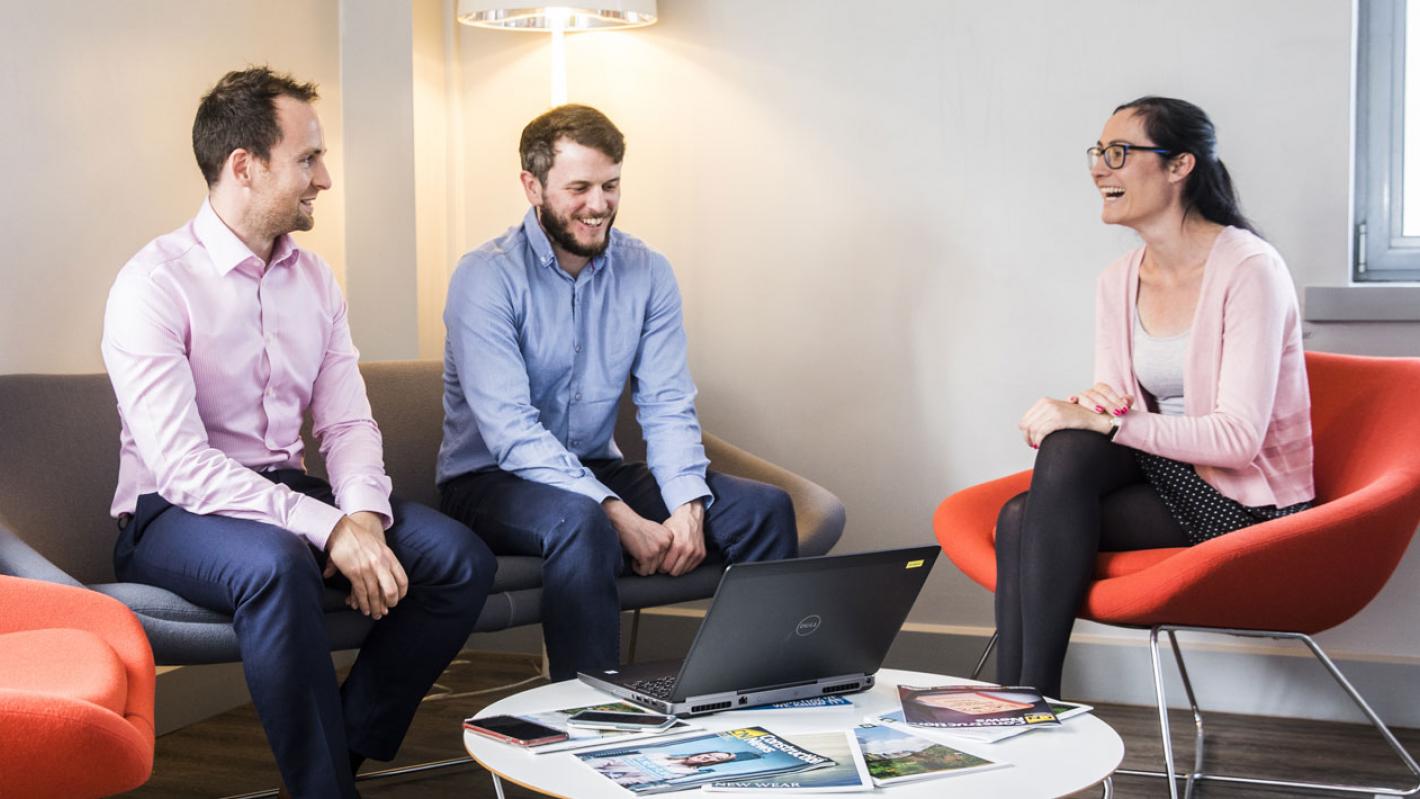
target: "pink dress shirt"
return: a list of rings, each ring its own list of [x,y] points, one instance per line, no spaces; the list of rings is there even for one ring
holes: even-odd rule
[[[269,265],[263,264],[204,202],[196,217],[180,229],[151,241],[123,267],[110,291],[105,316],[101,351],[117,397],[122,426],[119,479],[111,513],[132,513],[139,495],[153,492],[193,514],[214,514],[268,523],[290,530],[321,549],[343,514],[371,510],[391,524],[390,482],[383,469],[382,437],[372,417],[347,321],[347,306],[328,266],[316,254],[297,248],[288,235],[277,239]],[[302,420],[309,407],[338,508],[269,481],[256,472],[282,468],[303,468]]]
[[[1295,289],[1283,259],[1269,243],[1246,231],[1228,226],[1219,235],[1205,264],[1202,285],[1189,337],[1184,377],[1185,416],[1151,414],[1140,401],[1123,418],[1114,440],[1119,444],[1193,465],[1200,476],[1222,494],[1247,506],[1285,507],[1315,498],[1309,395]],[[1145,250],[1142,246],[1120,258],[1100,276],[1097,286],[1095,379],[1137,397],[1144,396],[1131,367],[1139,267]]]

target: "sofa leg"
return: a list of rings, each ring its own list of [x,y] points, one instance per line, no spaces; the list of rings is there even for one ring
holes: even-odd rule
[[[1410,797],[1420,795],[1420,767],[1395,737],[1386,725],[1311,637],[1302,633],[1167,625],[1159,625],[1151,629],[1150,642],[1166,772],[1142,771],[1120,769],[1115,773],[1133,776],[1160,777],[1168,779],[1170,799],[1178,799],[1177,782],[1179,777],[1174,766],[1158,637],[1161,631],[1168,633],[1195,718],[1196,736],[1195,766],[1193,773],[1186,776],[1184,797],[1188,797],[1195,782],[1208,781],[1307,791],[1327,791],[1367,795],[1373,797]],[[1408,788],[1357,786],[1252,778],[1202,773],[1203,730],[1202,717],[1174,635],[1179,631],[1230,635],[1243,637],[1302,641],[1352,701],[1362,712],[1417,781]]]
[[[977,680],[984,667],[997,642],[998,632],[994,630],[984,649],[977,663],[970,676],[970,679]]]

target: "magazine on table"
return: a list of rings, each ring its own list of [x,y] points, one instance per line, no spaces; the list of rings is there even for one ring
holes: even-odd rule
[[[657,737],[690,733],[702,729],[678,719],[671,727],[659,730],[600,730],[569,726],[566,721],[572,716],[584,710],[638,713],[647,713],[645,709],[623,702],[618,701],[593,705],[529,713],[517,714],[519,718],[547,726],[566,733],[569,738],[561,741],[527,748],[531,752],[542,754],[567,751],[602,745],[617,744]]]
[[[898,689],[906,724],[916,727],[963,728],[1030,727],[1060,724],[1043,696],[1033,688],[1018,686],[999,687],[974,685],[960,685],[933,687],[903,686]]]
[[[834,760],[798,746],[760,727],[746,727],[727,731],[665,741],[650,741],[631,746],[621,746],[574,753],[580,761],[604,777],[637,795],[677,791],[716,781],[743,780],[830,766]]]
[[[704,792],[819,793],[865,791],[874,788],[863,754],[853,733],[839,730],[826,732],[792,734],[792,743],[832,760],[834,764],[805,771],[786,773],[738,781],[715,781],[702,786]]]
[[[876,786],[886,786],[895,783],[941,776],[969,773],[1009,765],[929,739],[914,734],[908,730],[865,722],[854,729],[869,772]]]
[[[960,728],[930,728],[918,727],[914,728],[931,737],[941,736],[981,743],[993,743],[1036,730],[1054,728],[1050,726],[1038,726]],[[1060,722],[1092,712],[1093,707],[1088,705],[1046,698],[1047,704]],[[872,722],[903,727],[908,726],[904,717],[904,711],[898,710],[866,720]]]

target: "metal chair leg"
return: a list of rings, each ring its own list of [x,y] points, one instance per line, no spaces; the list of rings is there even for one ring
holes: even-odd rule
[[[1114,794],[1112,776],[1106,776],[1101,783],[1102,790],[1101,799],[1112,799]]]
[[[998,630],[993,632],[984,649],[977,663],[970,676],[971,680],[976,680],[983,669],[988,658],[993,650],[998,638]]]
[[[1160,625],[1151,630],[1150,641],[1164,750],[1165,772],[1120,769],[1115,773],[1133,776],[1162,777],[1168,780],[1171,799],[1178,799],[1177,784],[1178,775],[1174,766],[1158,643],[1158,632],[1168,632],[1195,717],[1198,747],[1194,773],[1186,777],[1186,790],[1190,790],[1194,782],[1208,781],[1307,791],[1326,791],[1365,795],[1373,797],[1410,797],[1420,795],[1420,766],[1395,737],[1388,727],[1342,674],[1339,669],[1311,637],[1303,633]],[[1241,637],[1302,641],[1366,717],[1417,781],[1408,788],[1375,787],[1252,778],[1202,773],[1202,719],[1173,634],[1179,631],[1231,635]]]
[[[1150,632],[1150,651],[1163,746],[1164,759],[1170,799],[1178,799],[1175,767],[1172,748],[1167,702],[1163,680],[1158,638],[1161,627],[1155,625]]]
[[[490,772],[496,796],[497,799],[506,799],[501,780],[498,774]]]
[[[1194,766],[1185,783],[1184,799],[1192,799],[1193,791],[1196,779],[1202,773],[1203,767],[1205,741],[1202,715],[1174,632],[1170,629],[1168,636],[1194,719],[1195,729]]]

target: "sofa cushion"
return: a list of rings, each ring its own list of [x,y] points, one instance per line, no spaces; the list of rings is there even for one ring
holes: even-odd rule
[[[0,685],[8,689],[85,701],[124,716],[128,693],[126,670],[120,658],[103,639],[87,631],[64,628],[49,628],[0,634]]]

